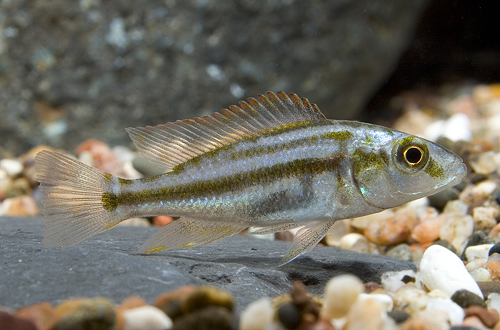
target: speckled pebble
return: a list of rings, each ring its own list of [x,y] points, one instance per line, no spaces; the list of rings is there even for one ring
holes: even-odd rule
[[[100,297],[94,298],[81,298],[64,301],[56,307],[56,313],[58,317],[58,321],[55,327],[55,330],[65,330],[84,329],[89,328],[91,324],[96,329],[114,329],[116,326],[116,315],[113,303],[106,298]]]
[[[440,238],[446,240],[452,244],[460,256],[463,251],[470,236],[472,235],[474,227],[474,221],[471,215],[461,215],[450,213],[447,218],[443,223],[440,229]]]
[[[270,299],[265,297],[252,302],[241,313],[239,322],[240,330],[260,330],[264,329],[267,325],[271,323],[273,318],[273,308]]]
[[[411,277],[415,279],[416,273],[412,270],[402,270],[404,271],[392,272],[388,272],[384,273],[381,277],[381,284],[384,290],[389,294],[394,295],[399,289],[403,287],[407,284],[403,280],[404,278]]]
[[[173,325],[172,320],[163,312],[159,309],[153,306],[148,305],[126,310],[123,314],[124,321],[124,325],[123,330],[141,330],[145,329],[152,330],[162,330],[171,329]]]
[[[409,261],[412,261],[412,252],[409,245],[405,243],[402,243],[388,250],[386,254],[388,256],[397,259]]]
[[[402,330],[449,330],[448,316],[446,312],[441,311],[437,310],[427,310],[420,312],[416,315],[403,323]]]
[[[414,227],[416,220],[413,214],[404,210],[398,210],[394,215],[394,217],[388,217],[371,223],[365,228],[363,233],[371,242],[382,245],[392,245],[404,242],[410,236],[411,230]]]
[[[496,218],[499,212],[497,208],[493,207],[475,207],[473,210],[474,230],[479,230],[488,231],[492,229],[497,223]]]
[[[410,237],[420,243],[429,243],[435,241],[439,237],[440,229],[443,223],[447,218],[447,216],[439,216],[427,219],[417,224],[412,230]]]
[[[476,282],[486,282],[491,280],[491,276],[490,271],[484,268],[476,268],[470,272],[471,275]]]
[[[482,298],[476,294],[471,292],[467,290],[459,290],[455,292],[451,298],[451,300],[463,308],[465,308],[476,305],[482,307],[486,308],[486,304]]]
[[[439,289],[445,292],[451,297],[457,290],[466,289],[478,295],[482,298],[482,294],[477,284],[471,276],[458,256],[447,249],[438,245],[433,245],[426,250],[420,264],[420,279],[423,285],[430,290]]]
[[[407,313],[413,316],[425,309],[428,303],[431,298],[424,291],[413,286],[405,286],[396,291],[395,295],[393,297],[394,306],[394,310],[399,310]]]

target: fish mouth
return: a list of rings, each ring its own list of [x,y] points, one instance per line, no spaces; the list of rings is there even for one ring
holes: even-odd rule
[[[442,184],[436,187],[436,190],[441,190],[445,188],[454,186],[460,183],[467,175],[467,166],[465,165],[461,159],[456,159],[450,167],[450,173],[455,169],[455,174],[450,180],[450,181],[442,183]]]

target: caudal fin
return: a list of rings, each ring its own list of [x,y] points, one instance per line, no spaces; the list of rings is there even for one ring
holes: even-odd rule
[[[45,198],[42,200],[44,217],[44,245],[52,245],[69,246],[74,245],[89,237],[113,227],[122,220],[116,212],[107,210],[103,201],[103,194],[112,192],[113,179],[111,175],[89,166],[64,155],[46,150],[43,150],[36,155],[35,162],[35,168],[37,172],[37,179],[40,183],[40,190],[46,194]]]

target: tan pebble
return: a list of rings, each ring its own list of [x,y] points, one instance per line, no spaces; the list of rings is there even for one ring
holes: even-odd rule
[[[472,169],[477,173],[486,175],[492,173],[497,169],[498,165],[498,154],[492,151],[476,154],[472,154],[469,158],[469,163]]]
[[[153,226],[157,227],[161,227],[165,226],[173,221],[173,218],[169,216],[155,216],[152,221]]]
[[[440,238],[448,241],[456,250],[458,255],[461,255],[469,238],[472,234],[474,229],[474,221],[472,217],[468,215],[462,215],[451,213],[446,214],[447,217],[440,229]]]
[[[234,306],[234,299],[231,294],[223,290],[210,286],[199,286],[195,291],[188,295],[187,299],[183,302],[182,306],[182,310],[185,314],[200,309],[205,308],[209,306],[216,306],[225,308],[231,312]]]
[[[414,227],[411,233],[410,237],[420,243],[427,243],[434,242],[439,236],[440,229],[442,225],[446,218],[447,217],[440,216],[428,219],[421,222]]]
[[[9,198],[4,200],[0,205],[0,215],[11,216],[34,216],[38,215],[39,211],[35,201],[31,196],[18,196],[20,197]]]
[[[446,312],[437,310],[427,310],[419,313],[415,316],[405,321],[401,329],[404,330],[449,330],[449,325],[447,320],[449,315]]]
[[[475,186],[474,187],[471,192],[472,197],[474,201],[490,197],[497,187],[497,185],[494,181],[488,180],[481,182]]]
[[[325,240],[328,246],[330,246],[339,247],[341,243],[340,242],[342,237],[345,235],[349,234],[351,230],[351,227],[349,223],[349,220],[337,220],[328,231],[325,237]]]
[[[372,223],[381,220],[394,217],[394,212],[391,208],[387,210],[377,213],[368,215],[356,218],[350,220],[350,225],[355,228],[362,230],[366,228]]]
[[[364,234],[368,239],[374,243],[384,245],[391,245],[403,242],[408,238],[416,220],[414,214],[411,212],[406,212],[404,209],[395,213],[394,217],[385,218],[372,223],[364,229]]]
[[[491,280],[496,282],[500,281],[500,262],[495,260],[490,260],[486,265],[486,269],[490,272],[491,276]]]
[[[452,200],[447,203],[443,211],[443,214],[450,213],[454,213],[464,215],[466,215],[469,207],[468,204],[461,200]]]
[[[364,236],[358,233],[349,233],[341,238],[340,241],[340,248],[346,250],[354,251],[364,253],[369,253],[370,249],[369,243],[367,238]]]
[[[252,302],[241,312],[239,322],[239,330],[263,330],[268,324],[272,323],[273,315],[273,308],[269,298],[265,297]]]
[[[376,290],[381,288],[381,285],[379,283],[375,282],[371,281],[373,282],[368,282],[364,284],[364,293],[370,293]]]
[[[123,330],[142,330],[146,329],[151,330],[161,330],[172,329],[173,323],[171,319],[164,313],[156,307],[148,305],[138,307],[126,310],[123,314],[124,322]]]
[[[129,218],[119,223],[118,226],[130,226],[143,227],[147,227],[151,226],[150,222],[145,218]]]
[[[345,316],[349,311],[349,310],[358,297],[364,290],[364,286],[360,279],[353,275],[347,274],[345,275],[341,275],[334,277],[328,281],[325,288],[324,303],[321,313],[324,319],[330,320],[333,318],[340,318]]]
[[[496,217],[498,217],[498,209],[494,207],[476,207],[473,209],[474,229],[475,231],[480,230],[485,231],[489,231],[497,224]]]
[[[22,308],[16,311],[16,316],[20,318],[29,320],[33,322],[36,326],[38,330],[49,330],[53,328],[57,321],[55,309],[48,303],[44,302]]]
[[[491,328],[499,321],[499,314],[496,310],[492,309],[488,309],[475,305],[474,306],[466,307],[468,308],[464,309],[466,317],[473,316],[473,315],[478,317],[485,326]]]
[[[174,319],[183,313],[181,307],[183,303],[189,296],[191,294],[196,291],[196,287],[187,285],[179,287],[175,290],[161,294],[155,300],[153,304],[156,307],[160,309],[170,317]]]
[[[461,326],[466,327],[470,327],[474,328],[478,330],[488,330],[489,328],[487,327],[482,323],[480,318],[474,315],[475,316],[470,316],[465,318]]]
[[[410,285],[406,285],[397,290],[393,298],[395,310],[400,310],[407,313],[411,315],[415,315],[419,312],[425,310],[426,307],[431,298],[422,290]]]
[[[488,237],[492,239],[495,239],[498,235],[499,237],[500,231],[500,222],[499,224],[495,225],[488,234]]]
[[[355,303],[349,311],[347,317],[347,321],[343,329],[344,330],[356,330],[360,329],[369,330],[381,330],[385,329],[384,325],[384,321],[381,317],[384,315],[382,306],[376,301],[371,299],[367,299]]]

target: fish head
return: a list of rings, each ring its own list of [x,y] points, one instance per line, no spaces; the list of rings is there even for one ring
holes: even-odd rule
[[[458,155],[445,148],[425,139],[399,132],[392,131],[391,136],[381,140],[379,144],[375,143],[368,145],[358,145],[354,151],[353,164],[353,177],[364,199],[368,204],[382,209],[394,207],[416,199],[434,194],[448,187],[458,184],[467,174],[466,166]]]

